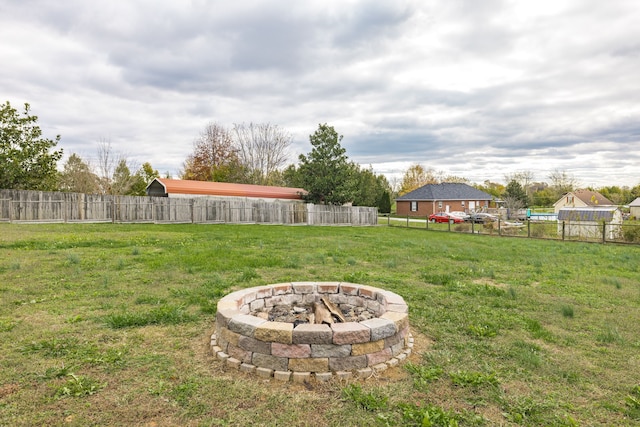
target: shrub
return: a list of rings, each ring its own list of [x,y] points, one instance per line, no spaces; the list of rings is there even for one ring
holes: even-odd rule
[[[623,229],[623,237],[626,242],[640,242],[640,226],[634,225],[636,226],[624,226]]]

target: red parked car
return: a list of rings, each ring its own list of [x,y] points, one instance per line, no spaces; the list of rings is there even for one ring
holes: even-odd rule
[[[464,221],[462,218],[455,216],[448,214],[450,213],[444,212],[439,212],[434,214],[430,214],[428,218],[430,222],[443,223],[450,223],[448,222],[457,223],[463,223]]]

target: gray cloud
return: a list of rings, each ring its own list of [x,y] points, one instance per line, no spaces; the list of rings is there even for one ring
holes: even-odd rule
[[[310,149],[308,138],[321,122],[332,124],[344,137],[343,143],[351,159],[397,177],[413,162],[478,181],[500,181],[508,171],[531,169],[541,181],[555,169],[567,170],[588,185],[636,185],[640,128],[640,88],[637,84],[640,53],[640,8],[634,0],[586,1],[568,0],[535,2],[410,0],[390,3],[363,1],[249,1],[238,3],[197,0],[181,2],[115,0],[98,6],[80,1],[0,1],[0,38],[11,41],[0,46],[0,90],[15,105],[29,101],[46,135],[61,133],[64,151],[93,156],[99,139],[111,139],[114,148],[164,171],[177,172],[201,129],[211,120],[228,126],[241,122],[271,122],[289,130],[294,137],[291,160]]]

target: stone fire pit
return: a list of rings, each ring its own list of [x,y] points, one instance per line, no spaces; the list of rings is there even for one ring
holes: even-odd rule
[[[405,360],[410,354],[414,344],[409,332],[408,307],[402,297],[392,292],[369,286],[350,283],[330,282],[293,282],[249,288],[229,294],[220,300],[217,307],[216,331],[211,338],[211,348],[214,355],[228,367],[267,378],[273,377],[278,380],[301,382],[314,378],[325,382],[335,376],[339,378],[366,377],[394,366]],[[285,306],[300,307],[321,301],[326,298],[343,312],[366,311],[371,314],[367,320],[316,324],[295,322],[269,321],[265,314],[274,307]]]

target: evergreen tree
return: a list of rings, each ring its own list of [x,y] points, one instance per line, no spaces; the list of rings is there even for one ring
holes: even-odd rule
[[[353,168],[349,162],[345,149],[339,144],[343,137],[337,133],[333,127],[326,124],[321,124],[314,134],[310,136],[310,142],[313,148],[307,156],[299,155],[299,170],[302,186],[308,193],[305,197],[308,202],[340,205],[353,201],[355,196],[355,187],[353,177]]]
[[[381,195],[377,205],[380,213],[387,214],[391,212],[391,199],[390,194],[389,192],[385,190]]]

